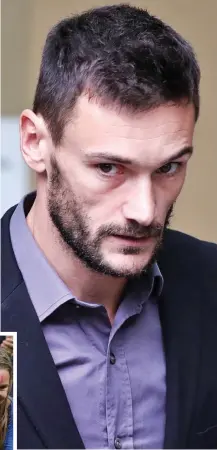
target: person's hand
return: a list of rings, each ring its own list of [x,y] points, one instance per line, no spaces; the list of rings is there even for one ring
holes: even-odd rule
[[[2,342],[1,347],[8,351],[12,356],[13,352],[13,336],[6,336],[6,339]]]

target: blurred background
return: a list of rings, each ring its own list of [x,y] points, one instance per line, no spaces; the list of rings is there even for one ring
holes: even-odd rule
[[[201,89],[201,113],[196,129],[194,142],[195,152],[190,164],[184,189],[177,203],[172,223],[172,227],[205,240],[217,242],[217,88],[217,0],[131,0],[130,4],[144,8],[168,23],[190,41],[196,52],[202,72]],[[120,1],[74,0],[2,0],[1,6],[2,12],[2,88],[1,179],[1,215],[11,206],[20,200],[24,194],[34,189],[35,181],[34,176],[22,160],[19,147],[19,115],[24,108],[31,108],[38,75],[42,49],[47,33],[54,23],[66,16],[97,6],[108,4],[121,3]]]

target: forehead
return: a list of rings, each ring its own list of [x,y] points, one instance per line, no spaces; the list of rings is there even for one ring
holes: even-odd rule
[[[193,134],[195,122],[194,117],[194,109],[192,104],[179,106],[173,105],[163,105],[150,111],[134,114],[127,114],[123,112],[118,113],[112,109],[108,109],[97,104],[89,102],[85,97],[81,97],[78,102],[76,110],[76,118],[74,124],[69,124],[66,128],[66,139],[69,139],[72,134],[83,149],[103,149],[109,150],[118,149],[120,153],[124,152],[125,157],[128,150],[132,154],[132,150],[140,152],[148,152],[149,150],[153,153],[165,148],[166,152],[176,150],[180,150],[181,147],[192,145]]]
[[[9,372],[5,369],[0,369],[0,385],[7,384],[9,384]]]

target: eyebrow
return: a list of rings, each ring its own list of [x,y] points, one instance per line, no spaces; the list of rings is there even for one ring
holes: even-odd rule
[[[117,155],[111,155],[110,153],[102,152],[93,152],[95,153],[86,154],[85,156],[89,159],[93,158],[100,159],[104,159],[104,160],[118,163],[123,164],[130,165],[135,164],[135,162],[129,158],[125,158],[121,156]],[[193,147],[191,146],[187,146],[182,149],[178,152],[162,163],[162,165],[169,163],[185,155],[190,154],[190,156],[193,152]]]
[[[4,389],[10,385],[7,384],[2,384],[1,386],[0,384],[0,389]]]

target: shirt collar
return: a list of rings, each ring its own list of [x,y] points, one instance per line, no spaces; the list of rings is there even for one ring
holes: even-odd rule
[[[30,231],[26,221],[24,210],[24,205],[25,199],[30,196],[26,196],[19,203],[12,216],[10,224],[10,230],[12,245],[16,258],[19,267],[21,272],[34,307],[40,321],[42,321],[47,317],[62,304],[73,297],[72,293],[67,287],[49,263],[37,244]]]

